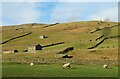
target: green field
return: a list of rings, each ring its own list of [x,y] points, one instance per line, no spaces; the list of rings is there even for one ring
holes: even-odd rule
[[[71,65],[71,68],[69,69],[64,69],[62,68],[62,64],[58,65],[38,65],[30,66],[27,64],[4,64],[2,70],[3,68],[3,77],[118,77],[118,67],[116,66],[110,66],[110,68],[108,69],[104,69],[103,70],[102,65]]]

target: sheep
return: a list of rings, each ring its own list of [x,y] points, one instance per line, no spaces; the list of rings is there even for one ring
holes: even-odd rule
[[[71,68],[70,63],[67,63],[63,65],[63,68],[70,68],[70,66]]]
[[[103,66],[104,69],[107,69],[108,67],[107,63],[106,65],[105,63]]]
[[[30,66],[33,66],[35,64],[31,63],[30,62]]]
[[[113,64],[114,65],[115,65],[114,61]]]

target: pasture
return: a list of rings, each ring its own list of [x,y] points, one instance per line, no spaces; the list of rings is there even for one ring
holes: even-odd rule
[[[26,24],[11,26],[6,26],[2,28],[2,40],[3,42],[12,38],[14,38],[25,34],[31,32],[31,34],[26,36],[22,37],[9,41],[6,43],[1,45],[2,47],[2,59],[3,67],[2,65],[3,73],[3,77],[117,77],[118,75],[118,50],[120,46],[119,47],[118,40],[119,36],[118,31],[118,25],[114,27],[111,27],[111,31],[108,36],[117,36],[114,38],[107,39],[97,47],[94,49],[87,49],[92,46],[93,46],[102,41],[105,37],[102,38],[96,41],[96,39],[102,35],[105,31],[102,29],[90,34],[90,32],[99,29],[97,28],[102,28],[110,26],[118,24],[115,22],[103,22],[99,24],[99,21],[87,21],[83,22],[80,22],[62,23],[52,26],[46,28],[44,27],[48,24],[35,24],[37,25]],[[36,53],[23,52],[24,50],[28,50],[29,47],[33,47],[37,44],[41,44],[39,45],[44,46],[52,44],[59,43],[60,42],[66,42],[63,44],[46,47],[39,51],[36,51]],[[72,55],[74,57],[72,58],[67,60],[63,59],[60,59],[61,55],[55,53],[62,51],[68,47],[74,47],[74,50],[71,51],[67,53],[68,55]],[[62,66],[65,61],[75,64],[72,64],[72,68],[70,69],[63,69]],[[108,69],[103,69],[103,64],[110,64],[110,68]],[[30,61],[34,61],[35,65],[33,66],[29,66]],[[44,35],[48,37],[49,38],[41,39],[39,37]],[[12,53],[10,51],[12,51],[16,49],[20,52],[16,53]],[[10,53],[4,53],[6,52],[10,52]],[[109,29],[106,30],[109,31]],[[65,55],[67,55],[66,54],[62,54]],[[95,61],[95,62],[92,61],[96,60]]]
[[[3,77],[118,77],[118,66],[116,66],[110,65],[109,69],[103,69],[103,67],[102,67],[103,65],[90,65],[92,64],[86,65],[88,64],[84,65],[78,65],[72,64],[70,69],[64,69],[62,68],[62,64],[41,64],[43,65],[38,64],[33,66],[29,66],[29,64],[3,64],[3,68],[1,69],[3,69],[2,74],[3,72]]]

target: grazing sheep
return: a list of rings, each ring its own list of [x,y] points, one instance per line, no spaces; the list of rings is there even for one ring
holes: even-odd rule
[[[30,66],[33,66],[35,64],[31,63],[30,62]]]
[[[115,63],[112,64],[115,65]]]
[[[104,69],[107,69],[108,67],[107,63],[106,65],[105,63],[103,66]]]
[[[63,68],[70,68],[70,66],[71,68],[70,63],[67,63],[63,65]]]

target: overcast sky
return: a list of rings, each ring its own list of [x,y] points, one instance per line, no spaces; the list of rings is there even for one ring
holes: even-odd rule
[[[0,25],[12,25],[16,24],[33,23],[49,23],[64,22],[81,21],[97,20],[99,19],[104,20],[105,18],[109,18],[111,22],[112,21],[118,21],[118,3],[116,2],[83,2],[64,2],[61,0],[54,2],[49,2],[48,0],[43,2],[39,2],[36,0],[37,2],[33,2],[33,0],[29,0],[29,2],[27,2],[24,0],[19,0],[16,2],[15,0],[9,1],[11,0],[3,0],[2,7],[0,7],[1,10],[2,8],[2,13],[0,13],[0,17],[2,17],[2,23]],[[72,1],[74,0],[70,0]]]

